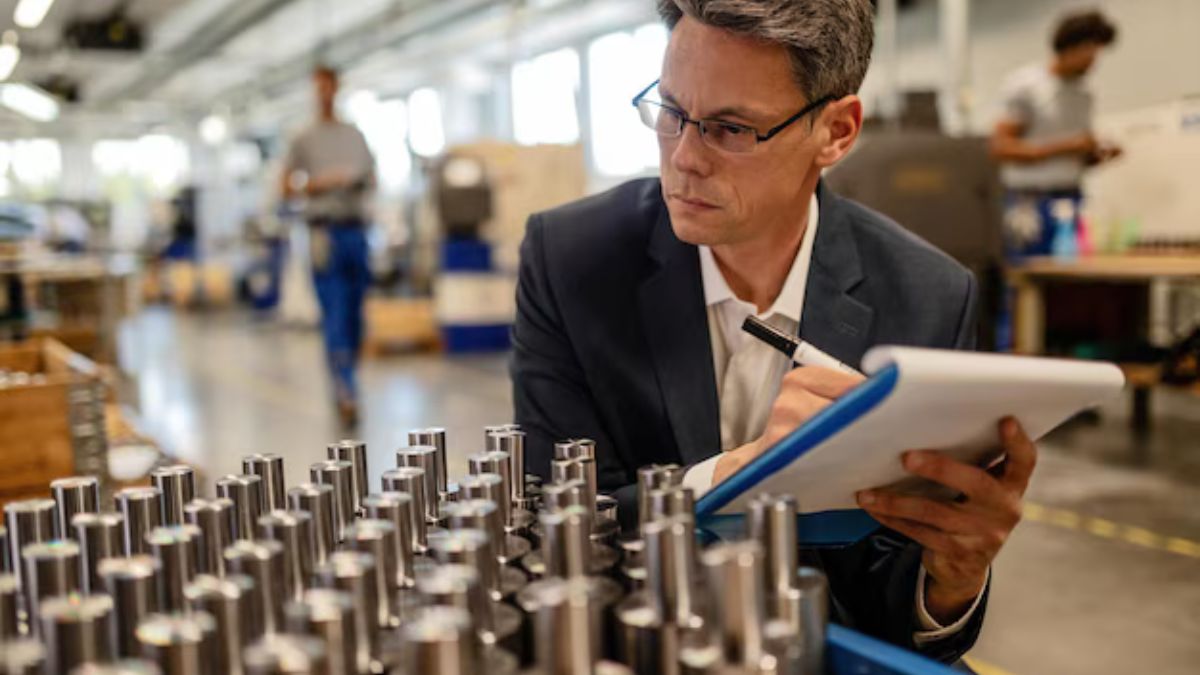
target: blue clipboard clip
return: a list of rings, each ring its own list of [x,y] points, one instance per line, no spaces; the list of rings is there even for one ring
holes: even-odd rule
[[[726,539],[743,537],[745,531],[743,514],[720,514],[720,510],[776,472],[782,470],[804,454],[817,446],[873,409],[890,395],[899,379],[899,368],[893,364],[879,371],[756,458],[736,473],[705,494],[696,504],[697,527],[710,538]],[[834,547],[850,545],[864,538],[882,526],[862,510],[852,509],[800,515],[797,520],[798,541],[805,547]]]

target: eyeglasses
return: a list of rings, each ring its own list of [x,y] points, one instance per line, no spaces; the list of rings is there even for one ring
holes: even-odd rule
[[[696,125],[703,140],[711,147],[725,152],[742,154],[752,152],[758,144],[769,140],[806,115],[833,100],[834,96],[825,96],[810,103],[785,121],[762,134],[752,127],[727,121],[709,119],[693,120],[683,111],[664,103],[647,99],[646,95],[660,83],[656,80],[637,95],[632,102],[637,109],[643,123],[662,137],[675,138],[682,136],[686,124]]]

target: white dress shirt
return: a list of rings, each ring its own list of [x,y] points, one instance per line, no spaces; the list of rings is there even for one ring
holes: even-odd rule
[[[782,331],[795,335],[799,334],[808,278],[819,219],[818,201],[815,192],[808,207],[808,222],[798,251],[778,297],[764,313],[758,313],[755,305],[740,299],[733,293],[719,268],[709,246],[699,246],[700,265],[719,400],[721,448],[723,452],[735,449],[760,437],[764,431],[783,378],[791,368],[791,360],[767,344],[742,331],[741,327],[747,317],[753,315]],[[979,604],[982,594],[959,621],[947,627],[942,626],[929,615],[924,603],[926,571],[922,565],[919,573],[915,603],[918,622],[923,630],[914,634],[917,645],[938,640],[959,632],[967,623]],[[692,489],[698,498],[711,488],[719,454],[690,468],[684,476],[683,485]]]

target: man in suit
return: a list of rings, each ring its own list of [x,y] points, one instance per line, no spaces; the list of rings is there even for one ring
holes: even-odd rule
[[[684,482],[701,493],[729,475],[860,381],[860,377],[810,366],[789,371],[789,360],[738,330],[750,313],[796,335],[843,362],[857,367],[869,346],[886,343],[945,348],[972,348],[976,286],[968,271],[889,220],[820,186],[820,174],[851,151],[862,124],[862,105],[856,94],[872,52],[872,12],[869,0],[659,0],[659,10],[672,30],[660,81],[637,96],[638,113],[659,136],[662,179],[634,181],[603,194],[531,217],[522,251],[512,370],[517,421],[528,434],[527,457],[533,470],[547,475],[554,441],[574,436],[595,439],[601,486],[618,496],[624,516],[632,516],[635,470],[646,464],[674,462],[689,466]],[[906,453],[905,469],[960,491],[964,498],[950,504],[871,490],[859,496],[861,505],[886,527],[849,549],[805,552],[805,560],[822,566],[830,579],[835,620],[942,660],[955,661],[974,643],[982,622],[991,562],[1020,517],[1020,504],[1037,452],[1017,424],[1008,420],[998,427],[1009,460],[998,477],[934,452]]]

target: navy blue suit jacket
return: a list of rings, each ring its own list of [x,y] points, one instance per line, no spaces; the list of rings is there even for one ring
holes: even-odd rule
[[[530,217],[522,246],[512,365],[515,419],[527,433],[527,463],[532,471],[547,477],[555,440],[584,437],[596,440],[600,487],[618,497],[623,522],[635,518],[635,469],[651,463],[695,464],[719,453],[719,406],[697,248],[675,237],[657,179],[631,181],[612,190]],[[976,284],[969,271],[884,216],[834,194],[822,185],[818,190],[820,216],[799,336],[844,363],[857,366],[870,346],[888,344],[970,349],[974,344]],[[806,562],[822,566],[830,578],[835,620],[877,637],[914,649],[916,579],[921,547],[894,532],[883,530],[846,549],[803,552]],[[919,649],[929,656],[954,661],[974,643],[984,614],[980,607],[967,630]]]

